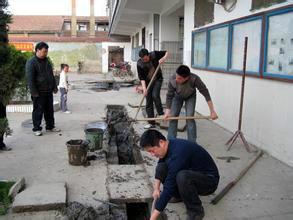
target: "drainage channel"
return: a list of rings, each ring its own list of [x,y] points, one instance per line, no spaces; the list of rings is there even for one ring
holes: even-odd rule
[[[121,214],[121,206],[126,216],[126,219],[132,220],[142,220],[149,219],[150,215],[152,188],[149,179],[149,177],[145,169],[142,156],[137,145],[139,136],[136,134],[129,119],[126,108],[120,105],[108,105],[106,108],[106,121],[108,126],[107,133],[108,152],[107,155],[108,168],[107,187],[109,194],[110,202],[120,205],[120,208],[112,206],[111,210],[114,216],[118,209]]]

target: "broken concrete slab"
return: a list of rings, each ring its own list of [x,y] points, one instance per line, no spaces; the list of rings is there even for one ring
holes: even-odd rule
[[[17,181],[10,189],[8,195],[8,196],[12,198],[12,200],[13,200],[19,191],[25,187],[25,178],[23,177]]]
[[[144,167],[141,163],[140,165],[108,165],[108,178],[107,180],[108,190],[110,197],[110,201],[116,203],[123,203],[148,202],[152,201],[152,189],[151,184],[149,180],[149,176],[148,176]]]
[[[65,207],[66,203],[66,183],[49,183],[47,184],[42,184],[34,185],[29,187],[25,190],[17,195],[12,205],[12,211],[15,212],[39,211],[44,211],[61,209]]]

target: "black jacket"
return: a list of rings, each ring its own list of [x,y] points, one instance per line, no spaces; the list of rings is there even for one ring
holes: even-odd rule
[[[151,80],[147,78],[149,70],[148,63],[144,63],[141,58],[137,61],[137,66],[138,76],[140,80],[150,81]],[[159,60],[166,55],[166,51],[153,51],[149,53],[150,59],[150,61],[155,69],[156,69],[159,64]],[[162,72],[161,67],[158,71],[156,78],[157,79],[162,79]]]
[[[33,57],[27,61],[26,66],[26,75],[28,84],[32,95],[39,95],[39,93],[46,93],[50,92],[50,93],[57,89],[57,87],[55,79],[53,74],[53,70],[52,66],[47,58],[43,59],[39,58],[35,56]]]

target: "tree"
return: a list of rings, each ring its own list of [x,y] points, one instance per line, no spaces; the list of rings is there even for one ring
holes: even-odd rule
[[[25,75],[25,64],[27,59],[27,55],[22,53],[18,51],[12,46],[8,45],[8,25],[11,21],[11,16],[7,10],[8,4],[8,0],[0,0],[0,80],[0,104],[4,106],[8,104],[12,97],[20,81],[24,79]],[[0,119],[0,135],[3,135],[4,131],[8,131],[8,122],[5,116],[6,114],[6,109],[5,112],[1,112]]]

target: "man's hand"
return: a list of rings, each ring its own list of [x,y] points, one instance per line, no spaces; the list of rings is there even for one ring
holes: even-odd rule
[[[159,217],[160,213],[159,211],[155,209],[152,213],[150,219],[151,220],[155,220]]]
[[[214,111],[212,111],[210,115],[211,119],[214,120],[218,119],[218,116],[216,112]]]
[[[159,198],[160,196],[160,190],[158,189],[154,189],[153,194],[152,195],[154,200]]]
[[[165,58],[164,57],[159,60],[159,64],[163,64],[165,62]]]
[[[168,120],[168,117],[170,117],[170,109],[166,109],[165,112],[164,117],[164,121]]]
[[[143,89],[143,95],[146,96],[147,96],[147,91],[144,87]]]
[[[58,88],[55,88],[53,91],[54,95],[55,94],[58,92]]]

